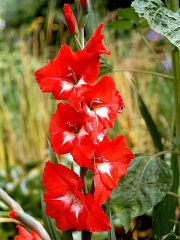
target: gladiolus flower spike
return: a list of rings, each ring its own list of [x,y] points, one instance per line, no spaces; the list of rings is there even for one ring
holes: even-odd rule
[[[47,162],[44,170],[43,179],[45,189],[44,200],[46,204],[46,214],[51,218],[55,219],[57,228],[64,231],[72,229],[93,232],[109,231],[111,228],[108,218],[101,207],[109,198],[113,189],[118,186],[118,181],[126,174],[128,166],[133,158],[133,155],[126,143],[124,136],[119,136],[110,140],[107,136],[107,129],[114,127],[114,122],[121,114],[125,106],[121,96],[115,85],[114,81],[111,76],[102,76],[99,80],[100,63],[99,58],[100,54],[105,54],[109,56],[110,52],[103,43],[104,36],[102,30],[104,24],[100,24],[83,49],[73,52],[70,47],[66,45],[62,45],[56,58],[34,73],[41,91],[51,93],[58,102],[56,112],[52,115],[50,125],[50,139],[51,145],[55,153],[59,155],[69,153],[72,155],[73,159],[80,167],[93,172],[92,189],[85,193],[82,191],[85,184],[82,178],[72,170],[61,164],[55,164]],[[64,13],[69,30],[73,35],[76,31],[76,20],[69,5],[65,3],[64,8]],[[80,1],[81,7],[85,9],[87,1]]]

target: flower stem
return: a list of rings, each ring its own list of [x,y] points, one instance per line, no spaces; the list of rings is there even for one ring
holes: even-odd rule
[[[23,210],[19,204],[13,199],[1,188],[0,189],[0,200],[6,204],[11,210],[19,211],[23,211]]]
[[[83,49],[84,47],[84,27],[80,27],[80,33],[81,45]]]
[[[113,72],[132,72],[137,73],[148,74],[156,76],[167,79],[173,80],[173,77],[172,76],[167,74],[163,74],[158,72],[151,71],[139,69],[125,68],[121,68],[119,69],[113,69]]]
[[[176,146],[177,150],[180,150],[180,51],[176,46],[175,48],[173,44],[172,57],[173,69],[173,73],[174,81],[173,79],[174,91],[174,106],[175,116],[175,120],[176,134],[175,132],[176,140]],[[169,0],[169,9],[175,12],[178,10],[179,6],[179,1],[177,0]],[[180,156],[177,156],[178,165],[179,173],[180,175]]]
[[[76,42],[78,50],[79,49],[83,49],[83,48],[76,34],[74,36],[75,43]]]

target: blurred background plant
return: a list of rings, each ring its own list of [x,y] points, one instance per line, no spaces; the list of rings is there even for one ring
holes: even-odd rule
[[[63,0],[42,0],[38,1],[28,0],[1,0],[0,5],[0,126],[0,186],[22,205],[25,211],[37,218],[41,218],[40,202],[41,178],[43,166],[49,155],[47,139],[49,135],[48,131],[50,116],[56,107],[50,96],[43,95],[39,90],[33,75],[34,71],[51,59],[55,56],[61,44],[65,43],[73,45],[73,40],[68,32],[62,12]],[[171,47],[166,39],[149,28],[146,20],[141,20],[130,5],[132,1],[99,0],[91,2],[91,9],[86,28],[86,40],[101,21],[106,23],[104,30],[106,45],[111,51],[111,55],[108,59],[105,57],[101,59],[101,74],[111,72],[122,95],[126,106],[124,113],[116,122],[115,127],[108,133],[112,137],[121,133],[125,134],[129,145],[136,155],[152,155],[160,151],[169,150],[172,142],[174,122],[173,117],[173,97],[172,74]],[[131,230],[125,235],[124,231],[117,222],[116,234],[119,239],[150,239],[152,223],[151,212],[131,222]],[[14,224],[8,223],[7,213],[7,209],[0,201],[0,235],[2,240],[11,239],[15,232]],[[107,239],[106,233],[99,235],[94,235],[94,239]],[[78,0],[66,2],[72,3],[72,7],[78,4]],[[148,128],[146,124],[149,119],[149,114],[152,118]],[[171,154],[167,151],[166,155],[169,159]],[[176,219],[179,215],[178,208]],[[154,121],[155,125],[156,131],[154,129]]]

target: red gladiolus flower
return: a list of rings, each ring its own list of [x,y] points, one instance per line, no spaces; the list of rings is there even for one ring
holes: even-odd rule
[[[64,14],[67,24],[69,31],[71,34],[75,34],[77,31],[76,32],[77,23],[76,19],[72,10],[69,4],[64,4],[63,10]]]
[[[94,146],[87,131],[85,127],[85,122],[83,114],[80,112],[78,112],[68,104],[59,103],[57,107],[57,109],[56,113],[52,115],[50,126],[50,138],[52,147],[54,151],[58,154],[63,154],[71,152],[77,152],[79,148],[88,153],[92,152],[94,148]],[[97,137],[99,141],[103,139],[104,135],[104,131],[98,133]],[[90,166],[91,162],[87,160],[85,165]],[[74,160],[79,164],[79,160],[75,158]]]
[[[69,100],[71,104],[75,107],[79,107],[80,98],[83,91],[89,84],[91,85],[95,83],[99,73],[99,60],[98,56],[94,56],[87,52],[82,50],[77,52],[72,52],[71,48],[66,45],[62,45],[58,54],[57,57],[46,65],[35,72],[35,76],[42,92],[48,92],[52,93],[55,99],[60,100]]]
[[[109,55],[110,53],[110,51],[106,49],[106,48],[103,43],[104,36],[101,32],[103,27],[104,27],[104,24],[100,24],[92,36],[87,43],[84,49],[86,51],[93,54],[105,54]]]
[[[19,225],[16,226],[16,227],[19,231],[19,235],[15,237],[15,240],[42,240],[36,233],[32,231],[30,232],[29,233],[26,229]]]
[[[111,140],[105,139],[98,144],[94,145],[94,150],[86,151],[86,149],[82,149],[79,147],[78,151],[73,151],[72,154],[74,159],[78,159],[78,164],[83,167],[86,167],[90,169],[94,172],[94,181],[95,187],[94,198],[100,205],[106,201],[109,197],[113,189],[117,187],[117,184],[121,177],[125,175],[130,162],[133,158],[133,154],[127,146],[125,140],[123,136],[119,136]],[[88,161],[88,166],[87,164]]]
[[[81,142],[86,141],[89,137],[84,125],[85,124],[84,119],[82,113],[78,112],[68,104],[59,103],[57,107],[57,109],[56,113],[52,115],[50,126],[50,137],[52,146],[55,152],[59,154],[64,154],[70,152],[74,146],[75,142],[78,142],[78,144],[81,144]]]
[[[46,214],[52,218],[56,220],[57,227],[61,230],[66,231],[70,229],[75,229],[79,231],[86,230],[92,232],[109,231],[111,228],[107,217],[100,206],[96,203],[90,194],[85,195],[82,193],[83,183],[81,178],[75,173],[66,167],[62,165],[58,164],[53,164],[49,162],[46,165],[43,176],[44,185],[47,191],[44,195],[44,199],[46,203]]]
[[[103,76],[96,85],[92,86],[83,96],[83,110],[85,117],[86,123],[86,127],[88,131],[93,137],[95,140],[96,138],[97,131],[102,131],[102,129],[111,128],[113,127],[114,122],[122,111],[123,107],[124,109],[124,104],[122,99],[119,93],[116,89],[115,84],[113,80],[110,76]]]

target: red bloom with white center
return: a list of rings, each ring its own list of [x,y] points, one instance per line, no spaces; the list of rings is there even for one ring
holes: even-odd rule
[[[87,43],[84,49],[86,51],[93,54],[105,54],[109,55],[111,51],[107,50],[102,41],[103,41],[104,37],[103,33],[101,32],[104,26],[103,22],[102,24],[99,25],[96,30],[93,34],[92,36]]]
[[[111,140],[107,139],[107,138],[98,144],[94,145],[94,150],[92,149],[88,151],[85,149],[79,148],[78,151],[73,151],[72,154],[75,160],[77,158],[78,164],[82,167],[86,167],[90,169],[94,172],[94,183],[95,187],[94,198],[100,205],[106,201],[109,197],[113,189],[117,187],[118,182],[121,177],[125,175],[129,164],[133,158],[133,154],[127,146],[125,142],[125,138],[123,136],[119,136]]]
[[[59,154],[70,153],[76,141],[79,144],[85,140],[87,140],[89,137],[84,125],[85,123],[82,113],[78,112],[68,104],[59,103],[57,107],[56,113],[54,113],[51,119],[50,128],[50,137],[52,146],[55,152]]]
[[[57,107],[57,111],[53,115],[51,119],[50,128],[50,138],[52,147],[54,151],[58,154],[62,154],[74,152],[78,152],[79,150],[80,149],[88,154],[93,151],[94,147],[94,145],[85,127],[85,120],[83,114],[80,112],[78,112],[68,104],[59,103]],[[97,139],[102,140],[105,134],[103,130],[102,132],[98,132]],[[91,162],[87,160],[86,165],[90,166]],[[79,165],[79,160],[78,158],[74,158],[74,159]]]
[[[83,110],[85,117],[86,123],[86,127],[89,133],[93,136],[94,140],[96,140],[96,137],[99,131],[103,129],[110,128],[112,128],[115,120],[119,115],[124,107],[124,104],[122,99],[119,93],[116,89],[115,84],[111,76],[103,76],[96,85],[90,87],[90,88],[83,96]]]
[[[15,237],[15,240],[42,240],[36,233],[32,231],[30,232],[29,233],[26,229],[19,225],[16,226],[16,227],[19,231],[19,235]]]
[[[71,34],[75,34],[77,32],[76,30],[77,26],[77,22],[73,12],[69,4],[64,4],[63,10],[64,14],[67,24],[69,30]]]
[[[81,178],[75,173],[66,167],[62,165],[58,164],[53,164],[49,162],[46,165],[43,176],[44,185],[46,189],[46,193],[44,195],[44,199],[46,203],[46,214],[52,218],[56,220],[57,227],[61,230],[66,231],[70,229],[75,229],[80,231],[85,230],[92,232],[109,231],[111,228],[107,217],[100,206],[96,203],[90,194],[85,195],[82,193],[83,183]]]
[[[55,99],[60,100],[69,100],[73,106],[78,107],[81,99],[81,95],[84,90],[90,83],[90,85],[94,84],[98,76],[99,72],[99,56],[94,56],[86,51],[81,50],[76,52],[72,52],[71,48],[66,45],[62,45],[58,54],[57,57],[46,65],[35,72],[35,76],[42,92],[48,92],[52,93]]]

